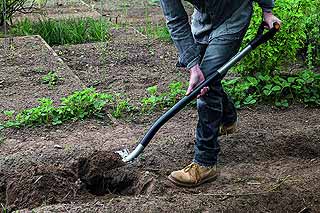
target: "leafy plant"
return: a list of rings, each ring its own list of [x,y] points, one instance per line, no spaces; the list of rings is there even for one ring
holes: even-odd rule
[[[288,107],[290,103],[294,102],[303,103],[309,106],[320,106],[320,74],[307,70],[306,70],[293,76],[283,76],[279,75],[271,76],[267,74],[257,73],[253,78],[252,76],[237,78],[230,80],[223,80],[222,82],[224,87],[227,92],[234,100],[237,107],[252,105],[259,103],[272,103],[279,107]]]
[[[42,83],[47,84],[50,86],[55,86],[59,81],[63,80],[63,78],[57,75],[57,73],[53,71],[49,71],[48,74],[44,75],[42,78]]]
[[[67,121],[74,120],[79,120],[96,115],[96,114],[101,113],[102,109],[107,105],[105,104],[112,102],[113,97],[111,95],[103,93],[97,93],[94,88],[87,88],[81,91],[77,91],[72,94],[71,95],[61,99],[60,105],[54,106],[53,100],[47,98],[43,98],[39,99],[39,106],[32,108],[23,110],[14,117],[9,117],[8,119],[2,126],[6,128],[11,127],[15,127],[34,126],[44,124],[57,125]]]
[[[165,107],[170,107],[174,105],[186,92],[187,91],[183,89],[183,83],[179,82],[172,82],[169,86],[169,91],[167,92],[159,93],[156,85],[147,88],[148,96],[149,97],[144,98],[141,100],[142,108],[142,112],[150,112],[156,109],[156,108],[161,109]]]
[[[111,115],[116,118],[119,118],[123,116],[125,112],[129,112],[130,110],[130,106],[128,101],[121,96],[123,95],[117,94],[113,100],[113,105]]]
[[[70,18],[72,19],[58,20],[54,20],[50,19],[46,20],[40,20],[36,22],[32,22],[31,20],[27,19],[20,21],[11,28],[10,33],[14,35],[39,35],[50,45],[76,44],[90,42],[104,41],[108,40],[110,36],[109,31],[111,27],[111,24],[102,18],[98,20],[91,18]]]
[[[320,1],[304,0],[285,0],[281,1],[277,1],[273,12],[281,19],[284,21],[280,31],[273,40],[259,47],[243,59],[238,66],[233,69],[236,72],[244,76],[253,76],[258,72],[265,74],[277,74],[285,72],[291,65],[301,59],[303,59],[302,63],[309,64],[309,67],[319,65],[319,55],[320,35],[319,31],[320,11],[319,9],[320,5]],[[245,45],[255,37],[257,29],[261,22],[261,10],[256,4],[254,10],[254,14],[249,28],[242,44]]]

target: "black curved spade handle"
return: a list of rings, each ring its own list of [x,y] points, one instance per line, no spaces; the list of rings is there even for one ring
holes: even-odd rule
[[[262,22],[259,27],[257,33],[256,37],[248,44],[251,45],[252,49],[254,49],[260,45],[266,42],[272,38],[273,38],[275,34],[279,31],[280,27],[281,26],[277,23],[274,23],[273,26],[274,27],[267,32],[268,33],[263,34],[263,33],[265,29],[266,23],[264,22]]]
[[[273,37],[280,28],[280,24],[274,24],[274,27],[267,32],[268,33],[263,34],[265,23],[262,23],[259,28],[256,36],[244,49],[239,52],[224,65],[219,69],[215,72],[210,75],[206,80],[195,88],[192,93],[182,99],[166,112],[153,124],[135,149],[135,150],[126,156],[122,156],[125,162],[131,161],[137,157],[141,153],[151,140],[157,132],[162,126],[164,124],[194,99],[200,92],[203,87],[208,86],[213,82],[220,79],[227,71],[245,56],[252,50],[258,46],[264,43]]]

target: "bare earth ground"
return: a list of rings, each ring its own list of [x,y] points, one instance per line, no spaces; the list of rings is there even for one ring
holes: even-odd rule
[[[166,177],[172,170],[179,169],[191,162],[193,156],[194,130],[197,120],[196,110],[190,107],[178,114],[162,128],[141,156],[134,163],[125,165],[113,154],[115,150],[126,148],[132,149],[152,123],[163,112],[155,112],[150,115],[139,115],[116,120],[108,116],[103,120],[88,120],[68,123],[57,127],[43,127],[23,129],[7,129],[2,132],[4,140],[0,145],[0,203],[11,210],[24,209],[20,212],[30,212],[30,208],[37,212],[223,212],[319,212],[320,206],[320,123],[320,109],[305,108],[301,106],[293,106],[285,110],[281,110],[266,106],[261,106],[254,109],[246,109],[239,111],[240,127],[236,134],[220,137],[222,151],[219,163],[221,174],[217,181],[192,189],[177,187],[168,182]],[[19,45],[19,39],[15,43],[17,53],[11,52],[16,57],[1,59],[2,76],[6,76],[3,82],[18,80],[13,85],[2,84],[1,93],[1,109],[30,107],[35,103],[37,91],[41,91],[40,95],[52,94],[56,99],[83,85],[93,85],[101,91],[125,93],[134,103],[146,94],[145,88],[157,84],[163,91],[172,80],[187,81],[187,73],[174,68],[177,55],[172,44],[157,42],[146,39],[130,28],[126,30],[113,31],[113,41],[103,44],[87,44],[53,47],[64,63],[59,64],[70,79],[81,79],[64,81],[52,91],[37,82],[41,74],[34,74],[32,78],[20,77],[22,73],[33,73],[34,67],[49,66],[55,60],[50,51],[41,48],[37,39],[33,40],[35,51],[31,51],[33,45]],[[8,99],[9,91],[14,91],[14,99]],[[59,88],[63,92],[55,93]],[[13,73],[12,66],[17,67]],[[32,83],[20,84],[27,81]]]
[[[38,99],[44,97],[50,97],[57,102],[60,98],[69,94],[75,90],[82,88],[82,83],[78,77],[70,70],[51,48],[48,48],[48,46],[42,38],[38,36],[28,37],[0,39],[0,50],[2,54],[0,61],[0,94],[1,98],[0,105],[0,109],[13,110],[20,110],[28,107],[32,107],[36,105]],[[62,79],[58,81],[56,86],[52,88],[42,82],[41,78],[51,71],[56,72]]]
[[[62,0],[48,0],[46,6],[42,8],[35,9],[32,13],[22,14],[24,13],[16,13],[13,18],[14,22],[14,23],[20,20],[24,20],[26,18],[36,21],[40,20],[49,19],[58,19],[58,20],[62,19],[71,18],[81,18],[88,17],[96,19],[102,16],[99,13],[87,4],[84,2],[79,0],[69,1],[71,0],[66,1]]]
[[[103,91],[125,93],[130,99],[135,100],[146,96],[146,88],[157,84],[160,90],[167,89],[170,82],[177,81],[185,81],[188,73],[184,70],[180,70],[175,67],[177,56],[175,49],[171,43],[156,42],[145,38],[131,28],[115,30],[111,41],[107,43],[95,43],[53,47],[58,54],[82,81],[87,86],[94,86]]]

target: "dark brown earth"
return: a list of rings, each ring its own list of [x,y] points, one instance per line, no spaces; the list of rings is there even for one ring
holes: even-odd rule
[[[0,109],[13,110],[18,111],[22,109],[32,107],[37,104],[37,99],[45,97],[50,97],[57,103],[61,97],[68,95],[74,91],[82,88],[82,83],[80,80],[63,62],[51,48],[50,49],[42,38],[37,36],[25,37],[0,39],[0,49],[1,53],[0,62],[0,95],[1,99],[0,104]],[[48,84],[42,83],[42,77],[49,73],[49,71],[56,72],[61,79],[56,86],[50,88]]]
[[[11,209],[34,208],[43,205],[68,202],[70,200],[74,199],[77,191],[76,180],[76,175],[70,170],[64,170],[60,168],[50,166],[42,167],[36,166],[28,168],[26,171],[15,174],[7,178],[6,197],[6,204],[10,210]]]
[[[195,129],[198,114],[194,108],[188,107],[166,123],[154,138],[141,156],[132,163],[124,165],[114,151],[126,148],[132,150],[152,123],[164,111],[156,111],[149,115],[127,116],[121,119],[114,119],[106,115],[106,120],[89,120],[66,123],[60,126],[2,130],[3,141],[0,145],[0,204],[11,210],[24,209],[19,212],[63,212],[320,212],[320,109],[296,105],[282,110],[269,106],[260,106],[239,111],[240,126],[235,134],[220,137],[221,150],[219,165],[222,175],[214,182],[205,184],[196,188],[181,188],[173,185],[166,179],[171,171],[182,168],[192,161]],[[0,56],[0,64],[7,66],[0,69],[6,78],[3,82],[16,81],[8,90],[0,91],[1,98],[0,102],[1,110],[14,108],[18,110],[35,105],[38,90],[39,96],[49,94],[56,100],[78,87],[94,85],[100,91],[113,93],[118,92],[124,93],[134,103],[146,95],[146,88],[153,85],[158,85],[160,91],[164,91],[172,80],[187,81],[188,73],[175,67],[177,54],[172,44],[148,39],[129,27],[124,30],[115,30],[111,41],[107,43],[73,45],[53,47],[55,51],[64,60],[61,64],[71,77],[52,91],[45,87],[37,90],[29,85],[38,85],[38,74],[28,78],[19,76],[32,72],[33,67],[46,66],[55,66],[54,59],[41,61],[52,56],[50,51],[39,48],[37,39],[24,42],[25,46],[17,41],[16,50],[23,54],[10,53],[16,57],[4,59]],[[16,67],[20,74],[6,70],[15,70],[7,67]],[[8,98],[9,91],[13,91],[12,100]],[[74,83],[77,77],[79,83]],[[31,48],[33,41],[35,48]]]

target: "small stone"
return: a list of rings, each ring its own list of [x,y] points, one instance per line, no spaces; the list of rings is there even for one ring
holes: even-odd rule
[[[57,145],[54,145],[54,148],[58,149],[62,149],[63,147],[59,145],[55,144]]]

